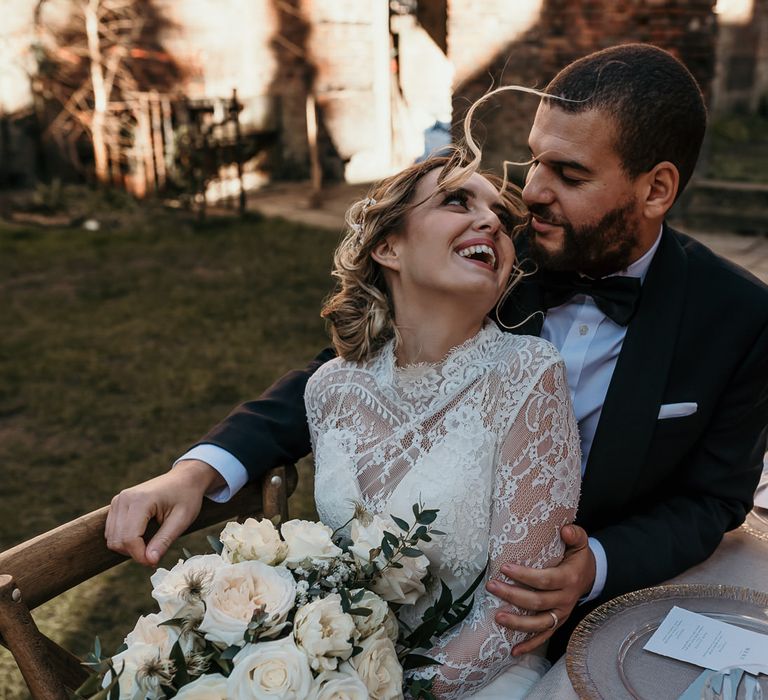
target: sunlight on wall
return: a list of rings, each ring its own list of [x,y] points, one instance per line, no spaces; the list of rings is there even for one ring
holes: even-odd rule
[[[752,18],[754,0],[717,0],[715,10],[720,21],[731,24],[740,24],[749,22]]]
[[[487,0],[482,3],[451,3],[448,21],[448,54],[456,69],[454,80],[454,84],[458,85],[474,74],[478,66],[486,65],[507,46],[518,39],[536,24],[541,14],[543,0],[517,0],[513,3],[506,0]],[[482,37],[482,41],[477,40],[478,35]]]

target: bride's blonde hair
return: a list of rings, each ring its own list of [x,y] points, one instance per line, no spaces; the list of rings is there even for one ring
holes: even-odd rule
[[[391,297],[381,268],[371,255],[376,246],[389,234],[403,229],[407,213],[421,203],[413,200],[418,181],[430,171],[439,168],[438,187],[442,193],[457,189],[475,173],[481,174],[496,187],[512,218],[519,222],[509,234],[517,235],[527,215],[520,194],[520,188],[508,182],[506,171],[508,164],[518,164],[505,161],[503,177],[479,171],[482,153],[471,134],[471,120],[476,109],[491,96],[509,89],[543,94],[530,89],[507,86],[490,92],[471,106],[464,120],[465,145],[451,146],[448,155],[431,157],[373,185],[367,197],[353,204],[347,212],[345,235],[335,252],[332,275],[337,279],[337,287],[322,307],[321,316],[328,320],[332,341],[338,355],[347,360],[363,361],[380,349],[391,338],[398,338]],[[524,275],[516,264],[499,304]]]

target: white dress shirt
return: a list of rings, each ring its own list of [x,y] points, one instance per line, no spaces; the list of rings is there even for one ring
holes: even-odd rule
[[[584,472],[605,398],[628,327],[618,325],[600,311],[591,297],[579,294],[560,306],[548,310],[540,335],[557,347],[566,365],[567,379],[580,432],[582,451],[582,477]],[[207,496],[215,501],[224,503],[248,482],[247,471],[240,461],[227,451],[215,445],[203,444],[191,449],[175,462],[196,458],[210,465],[222,475],[227,485]],[[604,587],[607,573],[607,560],[604,549],[597,539],[589,537],[589,543],[596,560],[595,584],[583,603],[599,596]],[[661,231],[652,246],[643,256],[615,276],[637,277],[643,282],[661,239]]]
[[[549,309],[542,327],[541,336],[557,347],[563,357],[566,367],[567,379],[580,432],[582,451],[582,472],[583,476],[610,382],[625,338],[627,327],[619,325],[606,316],[589,296],[577,294],[564,304]],[[604,549],[597,539],[590,537],[589,543],[596,560],[596,574],[593,588],[583,602],[596,598],[603,590],[607,574],[607,559]],[[615,276],[627,276],[639,278],[643,282],[661,239],[661,230],[652,247],[640,258]]]

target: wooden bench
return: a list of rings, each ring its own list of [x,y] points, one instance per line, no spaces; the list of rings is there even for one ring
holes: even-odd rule
[[[72,654],[41,633],[32,618],[30,611],[90,578],[109,569],[126,560],[123,556],[107,549],[104,536],[108,505],[0,553],[0,642],[11,651],[34,700],[67,700],[66,689],[73,690],[82,685],[91,672]],[[226,504],[217,504],[206,499],[198,517],[187,531],[192,532],[240,516],[288,518],[288,498],[295,488],[298,479],[294,466],[273,469],[261,481],[245,488]],[[149,538],[156,530],[156,525],[147,533]]]

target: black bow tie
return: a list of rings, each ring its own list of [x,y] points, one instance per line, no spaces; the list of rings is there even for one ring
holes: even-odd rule
[[[544,272],[540,278],[543,292],[543,299],[546,309],[562,305],[578,293],[592,297],[597,307],[607,316],[619,325],[626,326],[636,311],[641,291],[641,283],[639,277],[613,276],[597,279],[593,279],[573,273],[564,273]]]

